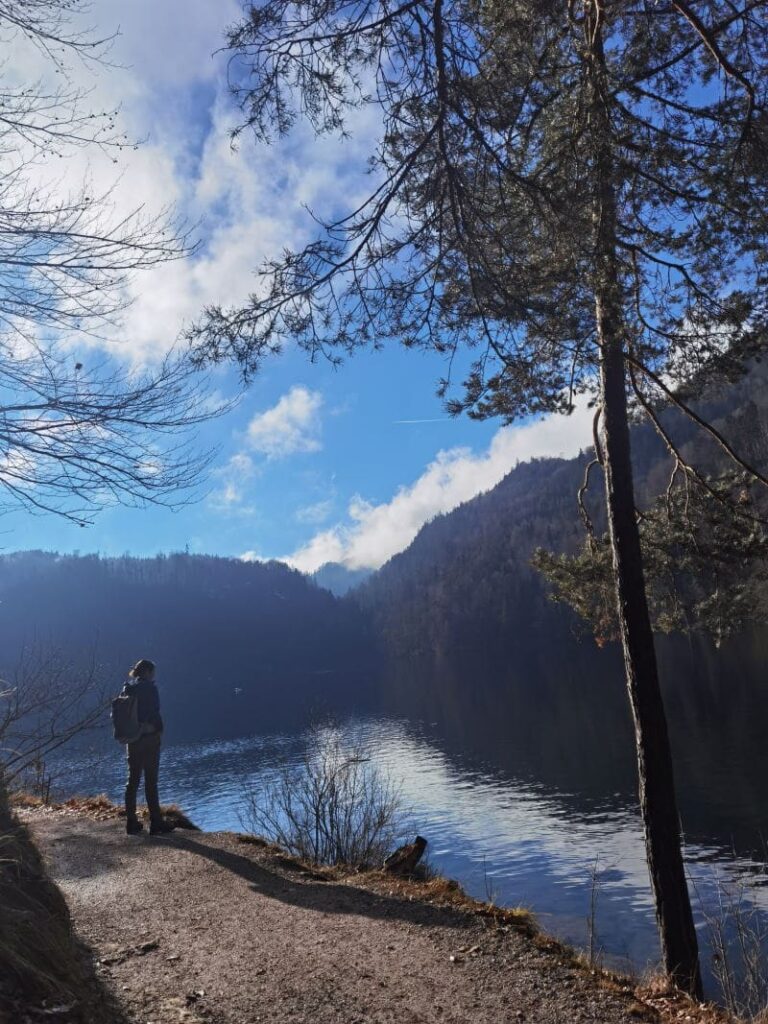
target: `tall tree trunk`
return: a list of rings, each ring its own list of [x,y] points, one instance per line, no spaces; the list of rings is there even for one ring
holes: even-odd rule
[[[586,20],[586,39],[592,86],[592,127],[595,143],[595,197],[594,214],[596,327],[600,354],[600,371],[607,514],[613,558],[618,616],[628,692],[634,721],[638,767],[640,808],[644,825],[646,854],[655,900],[656,915],[666,971],[676,985],[700,999],[702,994],[697,941],[684,867],[671,752],[646,594],[640,538],[636,516],[628,417],[621,276],[616,239],[616,186],[602,35],[602,0],[592,0]]]
[[[620,346],[607,340],[607,328],[598,298],[598,319],[606,330],[601,364],[607,509],[616,584],[618,616],[628,690],[634,721],[638,766],[640,806],[644,825],[646,853],[653,890],[665,969],[676,985],[701,999],[702,993],[697,940],[684,868],[672,759],[666,717],[659,684],[656,658],[646,596],[639,533],[634,511],[634,494],[630,453],[624,361]]]

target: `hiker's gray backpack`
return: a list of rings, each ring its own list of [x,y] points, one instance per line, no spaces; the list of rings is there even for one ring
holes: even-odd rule
[[[138,699],[137,695],[123,692],[112,700],[111,711],[114,738],[121,744],[128,744],[136,741],[141,734],[141,727],[138,717]]]

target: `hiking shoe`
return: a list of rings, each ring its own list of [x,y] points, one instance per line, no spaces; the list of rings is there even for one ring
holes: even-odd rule
[[[138,820],[128,820],[126,824],[126,830],[127,834],[132,835],[138,834],[143,832],[144,828],[143,824]]]
[[[176,826],[175,825],[163,820],[164,821],[152,822],[149,829],[150,835],[167,834],[175,830]]]

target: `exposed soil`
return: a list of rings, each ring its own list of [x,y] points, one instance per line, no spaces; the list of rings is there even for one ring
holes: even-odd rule
[[[253,1024],[260,1021],[323,1024],[422,1024],[491,1024],[600,1022],[606,1024],[660,1019],[650,1006],[638,1003],[629,986],[607,985],[558,950],[548,950],[510,926],[466,910],[417,899],[403,885],[388,889],[382,877],[371,887],[353,878],[331,881],[316,872],[300,872],[271,848],[247,843],[230,833],[174,833],[166,837],[126,836],[120,820],[96,820],[58,810],[24,812],[65,896],[78,934],[95,956],[98,974],[121,1006],[125,1021],[158,1024]],[[103,1020],[116,1021],[114,1008]]]

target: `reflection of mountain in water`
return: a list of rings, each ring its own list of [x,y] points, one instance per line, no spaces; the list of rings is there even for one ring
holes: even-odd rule
[[[561,796],[573,813],[583,814],[636,806],[636,773],[632,732],[619,653],[575,641],[564,664],[561,651],[542,649],[537,657],[510,665],[488,658],[466,656],[398,664],[386,687],[386,710],[436,723],[438,735],[451,757],[467,756],[493,767],[513,779],[533,783]],[[664,640],[660,644],[664,692],[669,714],[683,824],[689,841],[732,848],[744,855],[763,855],[762,838],[768,834],[768,689],[763,682],[766,637],[758,636],[716,652],[706,643]]]
[[[573,459],[546,459],[518,465],[496,487],[425,525],[408,549],[393,558],[346,599],[368,614],[386,662],[385,707],[438,722],[453,751],[472,750],[514,777],[540,782],[586,808],[636,803],[634,744],[619,652],[615,648],[598,649],[567,608],[550,602],[545,584],[529,563],[536,547],[571,551],[585,536],[575,500],[589,454]],[[658,645],[684,827],[688,837],[765,855],[760,835],[768,835],[768,691],[765,680],[768,631],[734,639],[718,651],[705,639],[660,638]],[[711,395],[699,410],[759,469],[768,467],[768,366],[759,365],[737,384]],[[632,431],[633,458],[640,506],[663,491],[669,478],[669,456],[653,430],[645,425]],[[661,415],[680,449],[705,471],[720,471],[719,453],[709,438],[670,409]],[[603,526],[599,486],[588,498],[596,530]]]

